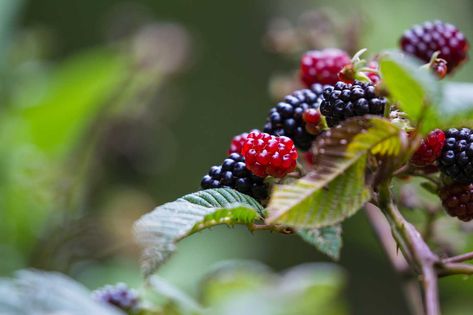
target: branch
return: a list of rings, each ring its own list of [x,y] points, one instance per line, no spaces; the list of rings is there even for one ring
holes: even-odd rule
[[[398,273],[403,274],[409,274],[410,270],[409,266],[407,262],[403,256],[398,254],[397,246],[390,232],[390,228],[388,224],[379,210],[374,204],[368,203],[365,207],[365,211],[373,229],[381,243],[381,244],[393,267]]]
[[[448,258],[442,260],[443,263],[455,263],[462,262],[473,259],[473,252],[468,252],[470,253],[467,253],[452,257]]]
[[[250,224],[252,225],[248,225],[248,229],[252,232],[257,231],[269,231],[276,232],[284,234],[293,234],[294,232],[295,231],[291,228],[286,226],[277,225],[259,224]]]
[[[473,273],[473,265],[460,263],[442,263],[442,264],[438,266],[438,275],[441,277],[453,275],[472,275]]]
[[[404,218],[394,203],[392,199],[389,183],[385,183],[379,187],[379,193],[378,200],[379,206],[391,226],[391,230],[395,239],[405,258],[415,269],[421,276],[421,282],[424,293],[424,304],[426,315],[440,315],[440,310],[438,298],[437,273],[435,267],[441,260],[430,249],[414,226]]]

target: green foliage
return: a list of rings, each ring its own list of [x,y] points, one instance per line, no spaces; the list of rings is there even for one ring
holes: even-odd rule
[[[31,314],[40,315],[56,314],[79,315],[87,314],[90,315],[120,315],[125,313],[107,306],[102,305],[93,301],[89,291],[80,284],[65,276],[57,273],[50,273],[35,271],[19,271],[14,279],[0,279],[0,314],[31,315]]]
[[[344,304],[340,300],[340,291],[344,282],[343,272],[331,265],[321,264],[307,264],[292,268],[281,276],[275,274],[257,264],[237,262],[222,264],[219,269],[214,269],[210,275],[206,277],[202,287],[202,295],[205,301],[210,302],[207,315],[229,315],[233,314],[258,315],[304,315],[314,314],[339,315],[346,314]]]
[[[30,84],[42,86],[41,93],[18,99],[13,99],[11,104],[6,104],[0,118],[0,175],[2,182],[0,189],[0,238],[9,240],[5,245],[5,249],[12,258],[28,252],[35,241],[50,213],[60,207],[63,211],[63,201],[68,198],[65,194],[75,181],[67,176],[80,178],[82,165],[76,165],[70,170],[65,169],[67,160],[71,157],[72,151],[85,137],[92,123],[104,109],[113,93],[117,92],[126,75],[127,63],[118,53],[103,49],[95,49],[73,57],[58,66],[47,76]],[[75,155],[86,155],[84,151],[78,150]],[[86,136],[88,141],[94,140],[90,134]]]
[[[314,169],[307,175],[291,184],[275,186],[268,207],[268,222],[284,224],[298,228],[317,228],[334,225],[357,212],[370,197],[370,191],[367,187],[365,177],[366,162],[369,154],[397,156],[401,153],[402,133],[400,129],[383,118],[369,116],[362,118],[355,118],[345,121],[340,128],[336,128],[319,137],[315,144],[316,152]]]
[[[426,132],[430,130],[433,124],[438,121],[436,109],[441,99],[441,90],[437,79],[432,75],[428,69],[420,69],[418,61],[408,56],[401,55],[397,53],[391,53],[380,59],[380,68],[383,81],[390,95],[392,101],[398,104],[402,111],[406,112],[412,121],[416,122],[422,118],[423,122],[420,130]]]
[[[234,190],[221,188],[201,191],[187,195],[174,201],[158,207],[150,213],[143,216],[135,225],[136,236],[139,243],[144,247],[143,262],[143,270],[146,275],[150,275],[174,252],[178,241],[200,230],[220,224],[232,225],[237,224],[251,224],[262,218],[262,207],[258,202],[249,196],[240,193]]]
[[[318,250],[327,255],[334,260],[338,260],[340,256],[340,252],[342,245],[342,228],[340,224],[333,226],[329,226],[318,229],[302,229],[296,232],[300,237],[310,244],[316,247]]]

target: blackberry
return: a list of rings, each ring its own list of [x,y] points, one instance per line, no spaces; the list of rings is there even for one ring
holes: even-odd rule
[[[240,154],[243,146],[246,141],[247,137],[249,133],[245,132],[243,133],[242,133],[233,137],[229,150],[228,149],[227,154],[236,153]],[[255,129],[254,129],[249,132],[257,131],[259,131]]]
[[[324,86],[319,84],[315,84],[309,89],[298,90],[285,97],[283,101],[277,104],[275,107],[271,108],[263,132],[276,136],[285,136],[290,138],[293,140],[296,147],[303,151],[307,151],[310,147],[312,142],[316,136],[310,133],[306,129],[306,124],[303,118],[304,112],[309,109],[318,109],[322,98],[321,98],[324,88],[329,86]]]
[[[349,84],[339,81],[332,87],[327,87],[323,93],[323,100],[320,105],[320,111],[325,117],[329,127],[334,127],[347,118],[369,114],[382,116],[387,102],[386,98],[376,96],[375,87],[373,84],[356,81],[352,84]]]
[[[473,133],[471,129],[467,128],[463,128],[459,130],[454,128],[451,128],[445,132],[445,143],[438,161],[439,167],[441,172],[450,177],[456,182],[465,183],[473,183]]]
[[[351,63],[351,58],[347,53],[339,49],[331,48],[332,49],[316,50],[306,52],[301,59],[300,68],[300,77],[302,82],[308,87],[315,83],[324,84],[335,84],[338,80],[338,74],[343,68]]]
[[[417,25],[406,31],[400,40],[401,47],[404,52],[418,58],[427,63],[429,62],[432,56],[436,51],[440,51],[439,58],[444,59],[447,63],[448,67],[447,71],[450,73],[468,58],[467,53],[469,44],[464,35],[453,25],[439,21],[426,22],[421,25]]]
[[[247,167],[254,174],[258,176],[264,176],[268,175],[277,178],[281,178],[285,176],[296,168],[298,154],[293,142],[290,138],[282,136],[278,137],[273,136],[266,133],[257,132],[253,132],[248,135],[247,140],[242,149],[242,153],[246,159]]]
[[[473,219],[473,184],[463,184],[455,183],[448,186],[442,187],[439,193],[443,205],[448,214],[453,217],[457,217],[461,220],[466,222]]]
[[[119,283],[115,285],[108,285],[102,288],[95,290],[92,294],[92,298],[96,301],[101,303],[105,303],[111,305],[128,312],[138,309],[139,299],[138,295],[135,290],[130,289],[125,283]]]
[[[231,188],[243,193],[251,196],[260,201],[265,200],[268,196],[268,187],[263,178],[252,174],[247,168],[244,157],[240,154],[236,153],[232,153],[226,158],[220,166],[215,166],[211,167],[207,175],[202,178],[201,185],[202,189],[219,188]]]

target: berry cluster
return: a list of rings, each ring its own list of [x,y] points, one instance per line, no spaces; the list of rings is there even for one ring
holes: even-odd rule
[[[122,310],[129,312],[138,309],[139,299],[138,294],[133,290],[129,288],[125,283],[119,283],[115,285],[108,285],[102,288],[95,290],[92,294],[92,298],[96,301],[101,303],[105,303],[116,307]]]
[[[305,53],[301,59],[300,72],[301,81],[308,87],[316,83],[323,84],[335,84],[338,80],[338,74],[343,68],[351,63],[351,60],[347,53],[338,49],[326,49],[319,51],[315,50]]]
[[[311,89],[305,89],[296,91],[284,98],[283,102],[278,103],[275,107],[271,108],[264,128],[264,132],[277,136],[285,136],[292,139],[297,148],[306,151],[310,148],[312,142],[316,136],[314,133],[310,133],[311,129],[306,128],[306,122],[317,125],[318,121],[315,122],[314,118],[322,100],[321,97],[323,92],[324,86],[318,84],[314,84]],[[315,110],[315,112],[311,111],[308,110]]]
[[[325,117],[329,127],[334,127],[347,118],[369,114],[376,115],[383,115],[387,100],[383,97],[377,97],[374,84],[356,81],[352,84],[348,84],[340,81],[336,83],[333,87],[329,87],[325,89],[323,95],[324,99],[320,105],[320,111]]]
[[[254,175],[247,169],[247,165],[245,162],[245,158],[240,154],[236,153],[232,153],[223,162],[220,166],[215,166],[211,167],[207,175],[202,178],[201,185],[202,189],[218,188],[222,188],[226,187],[235,189],[240,192],[251,196],[260,201],[266,199],[268,196],[268,188],[264,181],[265,175],[261,177]]]
[[[443,205],[447,212],[450,216],[457,217],[463,221],[469,221],[473,219],[473,184],[466,184],[454,183],[454,184],[446,186],[441,189],[439,194]]]
[[[432,56],[437,51],[441,52],[439,56],[447,62],[448,70],[449,74],[467,59],[468,42],[465,37],[455,26],[439,21],[434,22],[426,22],[421,25],[417,25],[405,32],[400,41],[401,48],[406,53],[414,56],[425,62],[429,62]]]
[[[298,155],[293,142],[290,138],[282,136],[281,137],[277,137],[264,133],[253,132],[248,137],[248,139],[243,148],[242,152],[247,162],[248,169],[254,174],[261,177],[270,176],[278,178],[281,178],[285,176],[296,168],[296,162]]]
[[[442,172],[453,179],[454,181],[462,183],[473,183],[473,133],[471,129],[467,128],[457,129],[453,128],[445,131],[445,143],[439,160],[439,167]]]

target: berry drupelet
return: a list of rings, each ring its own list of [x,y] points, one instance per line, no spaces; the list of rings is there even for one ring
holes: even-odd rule
[[[373,84],[356,81],[352,84],[349,84],[339,81],[333,87],[329,87],[324,90],[323,95],[324,100],[320,103],[320,112],[325,116],[328,127],[334,127],[344,120],[351,117],[369,114],[382,116],[387,102],[386,97],[378,97],[375,91],[375,87]]]
[[[119,283],[115,285],[108,285],[102,288],[95,290],[92,294],[92,298],[96,301],[101,303],[105,303],[111,305],[128,312],[138,309],[139,299],[138,295],[135,290],[130,289],[125,283]]]
[[[237,153],[240,154],[241,152],[241,150],[246,140],[249,133],[245,132],[245,133],[240,134],[233,137],[229,150],[227,152],[229,155],[233,153]],[[257,131],[259,130],[253,129],[255,130],[251,130],[251,132]]]
[[[308,87],[316,83],[323,84],[327,84],[331,85],[336,83],[338,80],[338,73],[347,65],[351,64],[351,59],[347,53],[339,49],[330,48],[332,49],[316,50],[306,52],[301,59],[300,72],[301,81]]]
[[[439,169],[444,174],[452,178],[454,181],[462,183],[473,183],[473,133],[471,129],[467,128],[458,129],[452,128],[445,132],[445,142],[440,156],[438,160]]]
[[[412,164],[418,167],[423,167],[433,165],[440,156],[445,142],[445,134],[441,129],[437,129],[432,131],[422,140],[420,145],[416,151],[413,155],[411,159]]]
[[[408,54],[416,57],[427,63],[436,51],[440,51],[439,58],[443,59],[447,62],[448,70],[448,74],[456,68],[468,58],[467,53],[469,45],[464,35],[453,25],[439,21],[427,22],[421,25],[417,25],[406,31],[400,40],[400,45],[403,51]]]
[[[312,109],[317,110],[322,99],[321,98],[324,88],[327,87],[319,84],[314,84],[311,89],[305,89],[299,90],[285,97],[283,101],[279,103],[270,110],[266,123],[264,127],[264,132],[268,133],[275,136],[285,136],[291,138],[294,142],[297,148],[306,151],[310,148],[312,141],[315,139],[316,135],[310,133],[306,126],[306,122],[304,119],[304,114],[307,110]],[[309,114],[306,114],[306,119]]]
[[[225,187],[234,189],[240,192],[251,196],[260,201],[265,200],[268,196],[268,187],[264,180],[266,176],[260,177],[252,174],[247,168],[244,157],[240,154],[236,153],[232,153],[223,161],[222,165],[211,167],[207,175],[202,178],[201,185],[202,189],[217,188],[225,188]]]
[[[444,187],[440,190],[439,195],[442,201],[442,203],[445,209],[450,216],[455,217],[465,222],[469,221],[473,219],[473,184],[465,184],[456,183]]]
[[[252,132],[248,137],[246,142],[243,147],[242,152],[246,160],[248,169],[255,175],[263,177],[268,175],[273,177],[280,178],[285,176],[296,168],[298,154],[293,142],[290,138],[282,136],[280,137],[276,137],[266,133]]]

